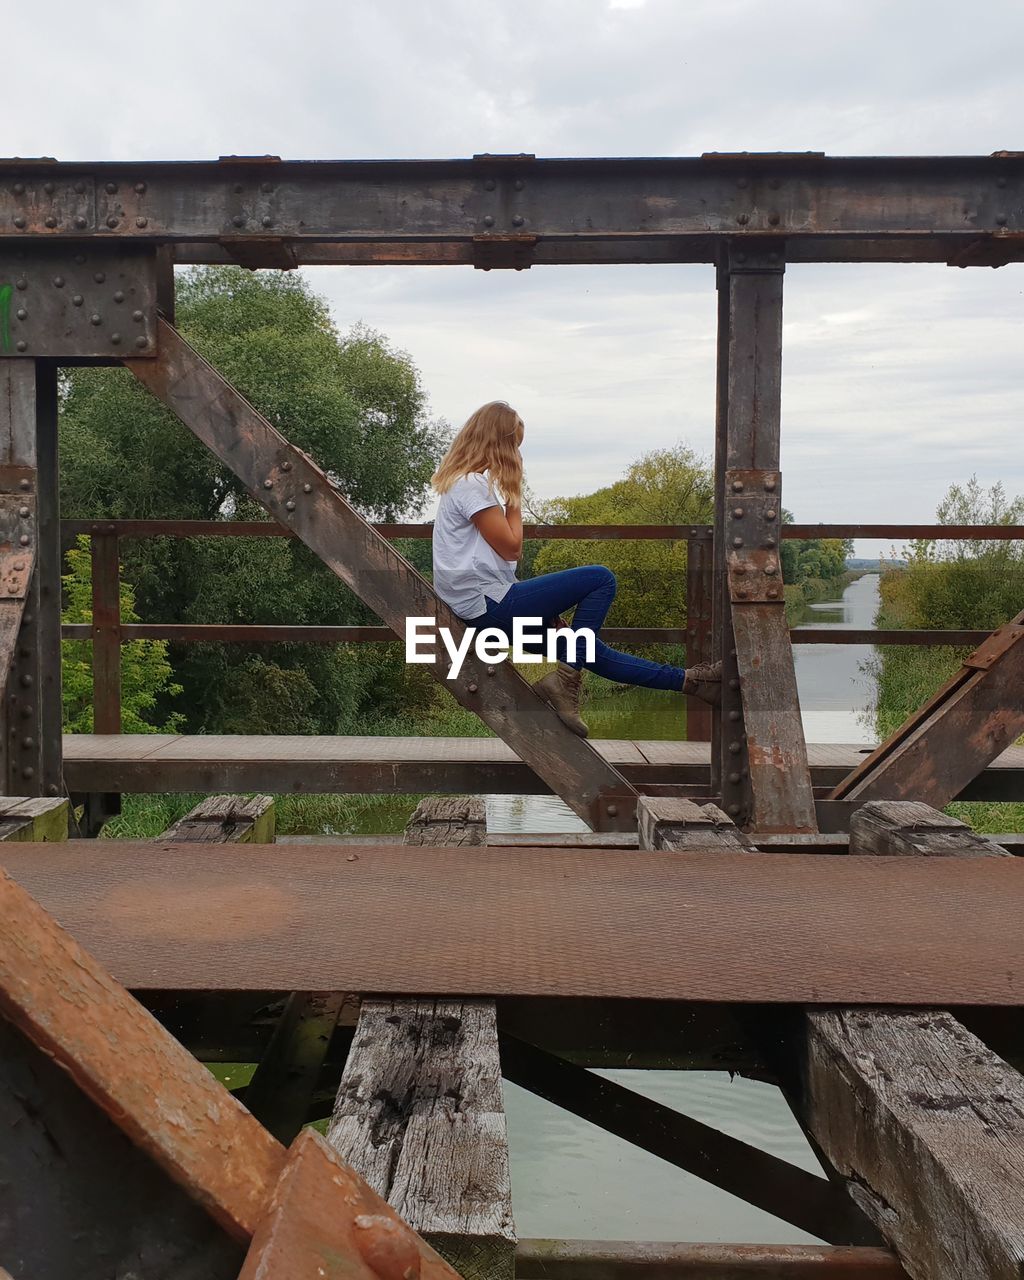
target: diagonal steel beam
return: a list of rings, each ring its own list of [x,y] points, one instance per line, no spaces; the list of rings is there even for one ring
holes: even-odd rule
[[[968,658],[953,677],[834,790],[831,798],[861,801],[880,799],[916,800],[942,809],[1024,732],[1024,611],[995,632]]]
[[[430,584],[359,515],[310,457],[292,445],[166,322],[159,321],[157,359],[124,361],[138,379],[177,415],[246,486],[254,498],[295,534],[387,624],[401,636],[408,616],[432,616],[459,637],[465,631],[461,623],[435,595]],[[444,659],[429,666],[434,677],[464,706],[479,716],[594,830],[635,830],[636,793],[633,787],[585,741],[572,733],[508,663],[484,664],[470,654],[457,678],[447,679]]]

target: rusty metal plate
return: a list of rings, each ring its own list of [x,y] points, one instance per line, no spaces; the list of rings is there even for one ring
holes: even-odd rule
[[[1008,624],[994,631],[964,662],[962,666],[986,672],[1001,657],[1024,637],[1024,626],[1017,624]]]
[[[126,356],[152,356],[156,354],[156,253],[128,245],[91,243],[76,245],[0,245],[0,357],[42,356],[114,358]]]
[[[347,1166],[316,1132],[306,1128],[289,1148],[287,1161],[265,1217],[258,1226],[238,1280],[371,1280],[459,1280],[458,1274],[416,1234],[360,1176]]]
[[[680,854],[623,850],[548,849],[295,846],[252,845],[245,848],[153,842],[75,841],[47,846],[3,846],[0,862],[126,986],[152,989],[339,990],[381,994],[600,996],[695,1000],[913,1004],[1019,1004],[1024,986],[1024,859],[981,860]]]
[[[776,470],[750,469],[728,469],[725,474],[725,529],[727,569],[731,600],[735,603],[752,602],[783,602],[783,582],[779,550],[781,499],[781,473]]]

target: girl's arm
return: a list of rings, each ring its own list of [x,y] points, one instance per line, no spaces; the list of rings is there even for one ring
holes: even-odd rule
[[[509,561],[517,561],[522,553],[523,535],[521,507],[509,503],[503,513],[500,506],[491,506],[472,516],[472,521],[485,540],[498,555]]]

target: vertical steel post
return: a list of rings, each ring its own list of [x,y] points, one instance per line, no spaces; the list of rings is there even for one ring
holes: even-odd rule
[[[116,529],[96,526],[91,535],[92,607],[93,731],[98,734],[118,734],[122,732],[121,711],[121,639],[119,545]]]
[[[711,540],[706,536],[707,530],[693,530],[687,542],[686,625],[687,633],[686,666],[713,661],[712,631],[713,589],[713,561]],[[686,707],[686,737],[692,741],[710,741],[712,726],[711,707],[697,699],[689,698]]]
[[[723,656],[723,696],[713,748],[713,776],[720,789],[723,807],[738,824],[764,831],[816,831],[815,812],[784,605],[779,544],[781,517],[780,434],[784,247],[780,242],[754,245],[727,243],[723,248],[718,271],[719,305],[715,505],[716,636]]]
[[[32,557],[34,565],[10,665],[2,707],[3,785],[7,795],[54,796],[63,791],[60,626],[61,593],[57,459],[57,368],[51,360],[4,360],[0,369],[0,494],[18,505],[17,545]]]

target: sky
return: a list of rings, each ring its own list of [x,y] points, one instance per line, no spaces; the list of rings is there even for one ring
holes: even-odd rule
[[[1,0],[7,106],[0,153],[71,160],[215,158],[227,154],[276,154],[288,159],[454,157],[489,151],[558,156],[698,155],[706,151],[823,151],[829,154],[977,154],[1024,149],[1024,2],[992,0],[977,23],[953,0],[713,0],[377,0],[294,0],[290,3],[177,0],[174,6],[52,0],[43,8]],[[542,267],[519,273],[458,267],[322,268],[308,272],[342,329],[363,321],[413,356],[436,414],[457,425],[485,399],[508,398],[527,421],[527,482],[539,498],[585,492],[616,480],[639,454],[682,442],[707,455],[713,448],[714,282],[710,266]],[[947,486],[970,475],[1024,494],[1024,263],[1000,269],[853,265],[789,267],[786,277],[782,440],[785,503],[799,521],[930,521]],[[860,542],[861,555],[892,546]]]

